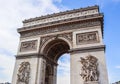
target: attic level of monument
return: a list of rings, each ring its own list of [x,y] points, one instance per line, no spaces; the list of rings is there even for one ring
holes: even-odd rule
[[[96,4],[96,6],[94,6],[83,8],[71,10],[66,11],[52,14],[50,14],[43,16],[29,19],[23,21],[23,23],[33,22],[33,21],[46,19],[47,18],[51,18],[61,16],[62,17],[63,15],[70,14],[74,14],[75,13],[75,16],[76,15],[83,16],[88,15],[95,14],[99,12],[99,8]],[[61,19],[65,19],[66,18],[61,18]],[[76,13],[78,13],[80,14],[76,14]]]
[[[21,37],[26,37],[34,35],[41,35],[47,33],[51,33],[64,31],[74,29],[81,28],[85,28],[95,26],[101,26],[102,34],[103,32],[103,14],[99,12],[99,10],[98,6],[94,6],[85,8],[79,9],[77,9],[69,11],[62,12],[49,15],[39,17],[26,20],[23,21],[23,27],[18,29],[18,31],[21,35]],[[34,33],[33,31],[34,29]]]

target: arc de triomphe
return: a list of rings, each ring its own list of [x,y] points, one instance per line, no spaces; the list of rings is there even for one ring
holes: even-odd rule
[[[20,41],[17,55],[16,56],[16,61],[13,76],[12,84],[56,84],[56,80],[57,76],[56,77],[57,67],[57,62],[60,56],[65,53],[70,53],[70,83],[73,84],[108,84],[108,78],[105,59],[105,46],[103,42],[103,14],[99,12],[99,7],[97,6],[93,6],[89,7],[62,12],[48,15],[29,19],[23,21],[23,27],[18,29],[18,33],[20,34]]]

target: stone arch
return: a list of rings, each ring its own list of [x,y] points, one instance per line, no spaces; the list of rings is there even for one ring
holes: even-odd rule
[[[55,83],[56,77],[57,66],[58,64],[57,63],[60,56],[65,53],[69,53],[68,52],[70,49],[71,46],[69,41],[69,43],[65,40],[62,39],[64,38],[51,38],[53,39],[49,39],[42,47],[44,46],[43,50],[41,52],[45,55],[46,59],[46,70],[45,68],[46,73],[45,77],[45,81],[49,81],[49,84],[53,84],[54,81]],[[48,73],[46,72],[50,72],[50,74]],[[47,83],[48,82],[44,83],[47,84]]]
[[[67,53],[68,53],[68,51],[70,48],[69,44],[65,41],[61,39],[53,39],[55,40],[49,39],[53,41],[47,42],[47,43],[42,52],[42,53],[54,61],[58,62],[57,61],[58,59],[62,54]]]
[[[40,50],[40,54],[41,52],[43,55],[45,47],[51,42],[57,39],[58,41],[58,39],[61,40],[62,40],[67,43],[70,49],[72,49],[73,45],[72,47],[72,42],[67,39],[63,37],[59,37],[57,38],[53,37],[53,38],[48,39],[42,46]]]
[[[46,68],[45,75],[45,84],[49,84],[51,80],[50,78],[53,73],[52,66],[48,64],[46,64]]]
[[[70,84],[100,84],[108,84],[107,73],[104,54],[105,49],[105,45],[103,43],[103,38],[102,40],[103,34],[103,25],[104,15],[99,11],[99,7],[97,6],[94,6],[90,7],[72,10],[60,13],[48,15],[46,16],[38,17],[26,20],[23,21],[23,27],[19,29],[18,30],[18,31],[20,35],[20,43],[17,55],[16,54],[16,59],[15,70],[13,76],[12,84],[16,84],[17,83],[18,75],[17,73],[19,69],[20,64],[25,61],[29,62],[31,64],[30,69],[31,69],[30,74],[30,79],[29,84],[56,84],[57,61],[61,55],[69,51],[70,55]],[[86,69],[82,69],[82,67],[80,63],[80,57],[85,57],[88,53],[93,55],[93,56],[97,57],[99,65],[99,80],[95,82],[96,81],[85,81],[81,75],[80,77],[80,73],[81,71]],[[49,79],[48,78],[49,83],[45,83],[45,75],[45,71],[46,71],[51,74],[47,74],[46,75],[48,75]],[[33,23],[35,24],[30,24]],[[23,76],[24,78],[24,73]]]

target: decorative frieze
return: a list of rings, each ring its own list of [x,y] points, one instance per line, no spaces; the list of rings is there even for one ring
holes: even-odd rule
[[[38,40],[33,40],[29,41],[21,42],[20,52],[33,51],[37,50],[37,46]]]
[[[99,79],[99,75],[98,66],[98,61],[97,63],[98,59],[97,58],[91,55],[89,55],[85,58],[81,57],[80,60],[81,58],[80,62],[82,66],[81,68],[81,72],[80,76],[81,76],[85,83],[84,84],[98,84],[96,83]],[[96,81],[96,82],[95,83],[95,81]],[[93,82],[94,83],[92,83],[92,82]]]
[[[22,62],[20,65],[19,69],[18,70],[17,79],[17,83],[15,84],[29,84],[30,74],[30,63],[28,62]]]
[[[93,26],[97,26],[101,25],[101,21],[90,21],[86,22],[83,22],[71,24],[65,24],[57,26],[55,26],[47,28],[43,28],[37,29],[33,31],[31,31],[21,32],[21,38],[32,36],[41,35],[51,33],[60,32],[64,31],[77,29],[89,27]]]
[[[97,31],[92,31],[94,32],[89,32],[76,34],[76,41],[77,39],[76,44],[79,45],[84,44],[95,43],[99,42],[99,38],[98,33]]]

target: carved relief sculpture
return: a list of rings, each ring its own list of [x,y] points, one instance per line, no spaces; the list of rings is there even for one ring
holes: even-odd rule
[[[84,81],[85,82],[94,81],[98,81],[99,80],[99,76],[98,67],[97,69],[98,65],[97,61],[98,61],[96,57],[90,55],[85,58],[81,57],[80,59],[82,59],[80,61],[82,65],[81,72],[80,76],[81,76]]]
[[[17,84],[29,84],[30,72],[30,63],[28,62],[22,62],[20,65],[20,67],[18,71],[17,78]]]
[[[94,43],[99,42],[98,32],[96,31],[92,32],[90,32],[77,34],[76,38],[77,36],[77,45],[81,44]]]
[[[31,41],[26,41],[21,43],[21,45],[20,52],[29,51],[31,51],[32,49],[32,51],[37,49],[37,40],[33,40]]]

